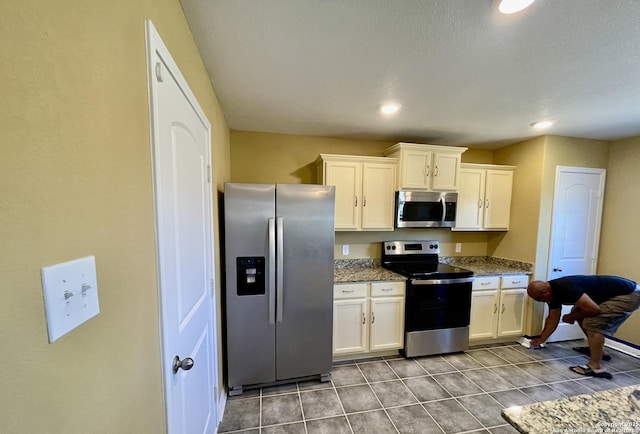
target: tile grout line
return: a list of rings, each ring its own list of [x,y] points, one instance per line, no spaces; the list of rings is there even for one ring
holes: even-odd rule
[[[404,379],[399,376],[392,366],[387,363],[389,367],[394,373],[398,378],[400,382],[404,385],[414,398],[416,400],[417,404],[421,406],[422,408],[431,419],[438,428],[444,433],[446,432],[442,427],[435,419],[431,414],[424,406],[422,401],[420,401],[413,391],[408,387],[404,381]],[[427,376],[433,377],[420,363],[416,362],[422,369],[426,372]],[[418,377],[404,377],[407,378],[420,378]],[[414,405],[413,403],[409,405]]]
[[[351,432],[351,434],[354,434],[354,432],[350,422],[339,395],[337,391],[337,388],[332,378],[331,382],[333,387],[333,390],[339,403],[343,413],[343,415]]]
[[[388,413],[385,407],[382,403],[380,399],[375,392],[375,391],[371,386],[368,379],[364,374],[360,368],[360,367],[356,362],[356,366],[358,370],[363,377],[367,385],[380,405],[385,414],[398,434],[401,432],[399,430],[392,419]],[[386,365],[391,369],[394,370],[393,369],[388,363],[386,360],[383,360]]]

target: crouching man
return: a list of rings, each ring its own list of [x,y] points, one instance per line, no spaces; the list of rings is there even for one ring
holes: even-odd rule
[[[547,303],[549,308],[540,337],[532,339],[531,344],[537,346],[545,342],[558,326],[560,319],[566,323],[578,323],[587,337],[588,347],[578,347],[573,349],[589,356],[588,364],[570,367],[571,370],[579,374],[610,379],[611,375],[601,364],[603,357],[607,360],[611,357],[604,354],[604,335],[612,336],[619,327],[640,305],[640,288],[635,281],[616,276],[576,275],[563,277],[547,281],[533,281],[528,285],[527,293],[534,300]],[[573,305],[571,312],[561,317],[562,305]]]

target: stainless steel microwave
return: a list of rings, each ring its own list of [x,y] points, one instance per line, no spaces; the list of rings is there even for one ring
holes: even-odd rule
[[[401,191],[396,192],[396,201],[395,228],[416,228],[453,227],[455,223],[456,210],[458,193],[452,192]]]

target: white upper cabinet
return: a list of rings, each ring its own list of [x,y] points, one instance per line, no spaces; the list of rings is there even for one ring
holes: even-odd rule
[[[332,185],[336,187],[335,229],[342,231],[375,230],[393,230],[394,226],[395,187],[397,158],[373,157],[322,154],[318,160],[318,174],[319,182],[324,185]]]
[[[404,190],[458,191],[461,155],[468,148],[406,143],[399,143],[384,151],[385,156],[399,158],[398,188]]]
[[[460,170],[460,186],[458,192],[458,198],[455,230],[509,230],[514,165],[509,166],[474,164],[462,163]]]

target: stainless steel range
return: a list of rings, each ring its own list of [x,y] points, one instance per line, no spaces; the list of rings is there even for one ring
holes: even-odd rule
[[[382,256],[382,266],[390,270],[407,277],[406,288],[405,323],[405,347],[402,355],[409,357],[465,351],[468,347],[471,296],[473,272],[465,269],[445,264],[439,263],[439,241],[393,241],[383,243]]]

